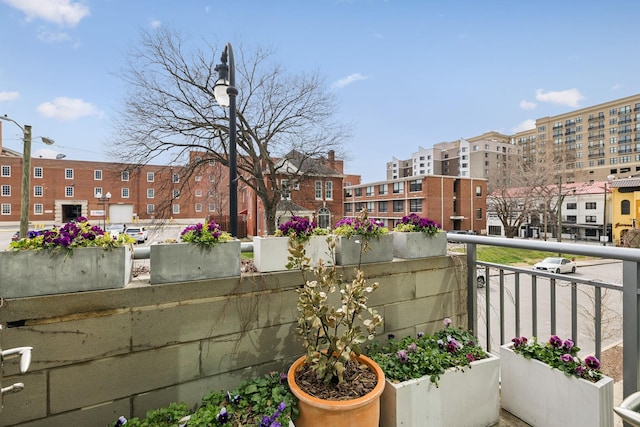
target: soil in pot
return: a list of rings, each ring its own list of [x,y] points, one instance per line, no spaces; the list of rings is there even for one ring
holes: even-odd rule
[[[371,371],[366,365],[353,361],[348,361],[345,366],[344,377],[345,381],[342,385],[334,383],[325,384],[309,367],[304,366],[303,368],[296,372],[295,379],[299,387],[309,395],[325,400],[349,400],[361,397],[372,391],[378,383],[378,378],[375,372]]]

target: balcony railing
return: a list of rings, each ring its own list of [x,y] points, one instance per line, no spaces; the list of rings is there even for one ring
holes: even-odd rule
[[[591,350],[599,358],[603,344],[603,323],[604,297],[607,293],[621,296],[623,355],[623,393],[625,397],[640,389],[640,250],[636,249],[521,239],[512,239],[453,234],[448,234],[449,242],[464,243],[466,247],[468,301],[467,302],[469,328],[477,332],[489,351],[496,344],[508,342],[515,336],[519,336],[525,325],[535,337],[542,328],[554,335],[562,328],[570,332],[571,338],[585,351]],[[574,275],[563,275],[537,271],[530,269],[477,261],[477,245],[482,245],[524,249],[585,256],[601,259],[622,261],[622,284],[607,283]],[[579,323],[579,304],[585,304],[585,298],[579,299],[578,294],[589,296],[586,310],[591,314],[591,318]],[[486,286],[483,292],[476,290],[477,267],[485,270]],[[541,305],[539,301],[545,290],[549,292],[544,297],[549,309],[548,313],[540,313]],[[569,302],[569,307],[562,306],[559,300],[562,293]],[[584,331],[593,331],[592,343],[585,339]],[[525,311],[531,314],[529,319],[521,315]],[[510,275],[510,285],[504,284]],[[525,301],[525,295],[530,296],[530,300]],[[513,336],[506,336],[508,330]]]

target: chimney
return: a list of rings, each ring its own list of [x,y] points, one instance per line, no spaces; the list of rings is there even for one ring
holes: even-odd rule
[[[329,162],[333,163],[335,160],[335,151],[333,150],[329,150],[328,154],[328,158]]]

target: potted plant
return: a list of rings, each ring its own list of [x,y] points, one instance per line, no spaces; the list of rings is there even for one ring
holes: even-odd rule
[[[280,225],[273,236],[254,236],[253,240],[254,248],[254,264],[258,272],[266,272],[286,270],[289,263],[288,253],[289,241],[293,241],[297,244],[304,246],[306,252],[312,262],[312,266],[316,266],[317,260],[322,259],[327,264],[332,263],[333,257],[329,252],[327,240],[330,230],[318,227],[315,222],[303,217],[293,216],[290,220]]]
[[[296,399],[289,389],[285,373],[272,372],[263,376],[242,382],[233,391],[214,391],[204,396],[200,405],[195,411],[189,410],[185,403],[172,403],[167,407],[148,411],[144,419],[119,417],[111,426],[115,427],[144,427],[148,426],[163,427],[172,427],[177,425],[183,427],[239,426],[254,427],[281,427],[289,425],[291,419],[297,412]]]
[[[388,427],[417,425],[446,426],[452,425],[452,414],[464,412],[465,416],[456,418],[455,426],[486,426],[496,424],[499,419],[499,358],[486,352],[479,345],[472,333],[451,326],[451,320],[446,318],[443,328],[431,335],[419,334],[415,337],[406,337],[397,341],[392,334],[385,345],[374,343],[370,347],[369,355],[381,368],[385,374],[386,386],[381,398],[381,427]]]
[[[214,221],[207,221],[203,224],[190,225],[183,229],[180,236],[183,243],[162,243],[151,245],[150,250],[150,284],[159,284],[181,282],[238,276],[240,275],[241,242],[234,238]]]
[[[406,259],[420,258],[436,256],[444,256],[447,252],[447,240],[446,233],[442,232],[440,224],[426,217],[422,217],[412,212],[411,214],[402,218],[401,222],[394,227],[393,252],[395,257]]]
[[[359,265],[363,263],[382,262],[391,261],[393,258],[393,237],[388,228],[380,221],[369,218],[366,209],[363,209],[358,217],[354,218],[344,218],[336,223],[333,233],[337,236],[336,249],[336,263],[339,265]]]
[[[564,340],[555,335],[546,342],[539,342],[534,338],[530,340],[525,337],[514,338],[511,343],[500,347],[501,374],[501,402],[504,409],[531,425],[560,426],[572,425],[605,427],[613,425],[613,379],[601,374],[599,360],[593,356],[587,356],[583,360],[577,356],[580,349],[570,339]]]
[[[303,273],[304,283],[298,292],[297,310],[299,315],[296,329],[307,353],[295,361],[289,370],[287,380],[292,391],[298,399],[299,417],[294,420],[296,427],[321,426],[350,426],[377,427],[379,422],[379,399],[384,389],[384,374],[377,364],[362,354],[362,344],[374,337],[376,329],[382,322],[382,317],[374,310],[367,306],[369,294],[378,288],[378,283],[368,284],[361,269],[355,270],[353,279],[348,280],[339,275],[335,264],[327,267],[321,259],[310,278],[310,267],[304,260],[304,250],[290,252],[298,259],[294,263]]]
[[[132,245],[133,240],[124,234],[113,239],[98,226],[92,226],[84,216],[60,226],[41,231],[30,231],[26,238],[11,242],[8,250],[0,252],[0,295],[5,298],[12,298],[124,287],[131,281],[133,268]]]

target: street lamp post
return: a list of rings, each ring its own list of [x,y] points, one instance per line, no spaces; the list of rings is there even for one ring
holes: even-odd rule
[[[215,84],[214,89],[214,96],[221,107],[229,107],[229,148],[228,152],[229,180],[229,232],[234,238],[238,236],[237,176],[236,149],[236,98],[238,91],[235,85],[235,68],[233,51],[230,43],[227,43],[221,57],[221,64],[218,64],[215,69],[218,73],[218,79]],[[227,66],[227,57],[228,56],[229,63]]]
[[[102,201],[103,213],[103,232],[106,228],[106,218],[107,216],[106,205],[109,201],[111,197],[111,193],[107,192],[104,196],[100,193],[97,193],[96,196],[101,203]]]
[[[30,201],[30,173],[31,155],[32,133],[32,127],[29,125],[21,126],[19,123],[5,115],[0,117],[1,120],[10,121],[17,125],[23,132],[23,152],[22,173],[21,196],[20,223],[20,231],[19,235],[21,239],[27,237],[28,229]],[[55,142],[52,139],[44,137],[40,137],[45,144],[51,145]]]

